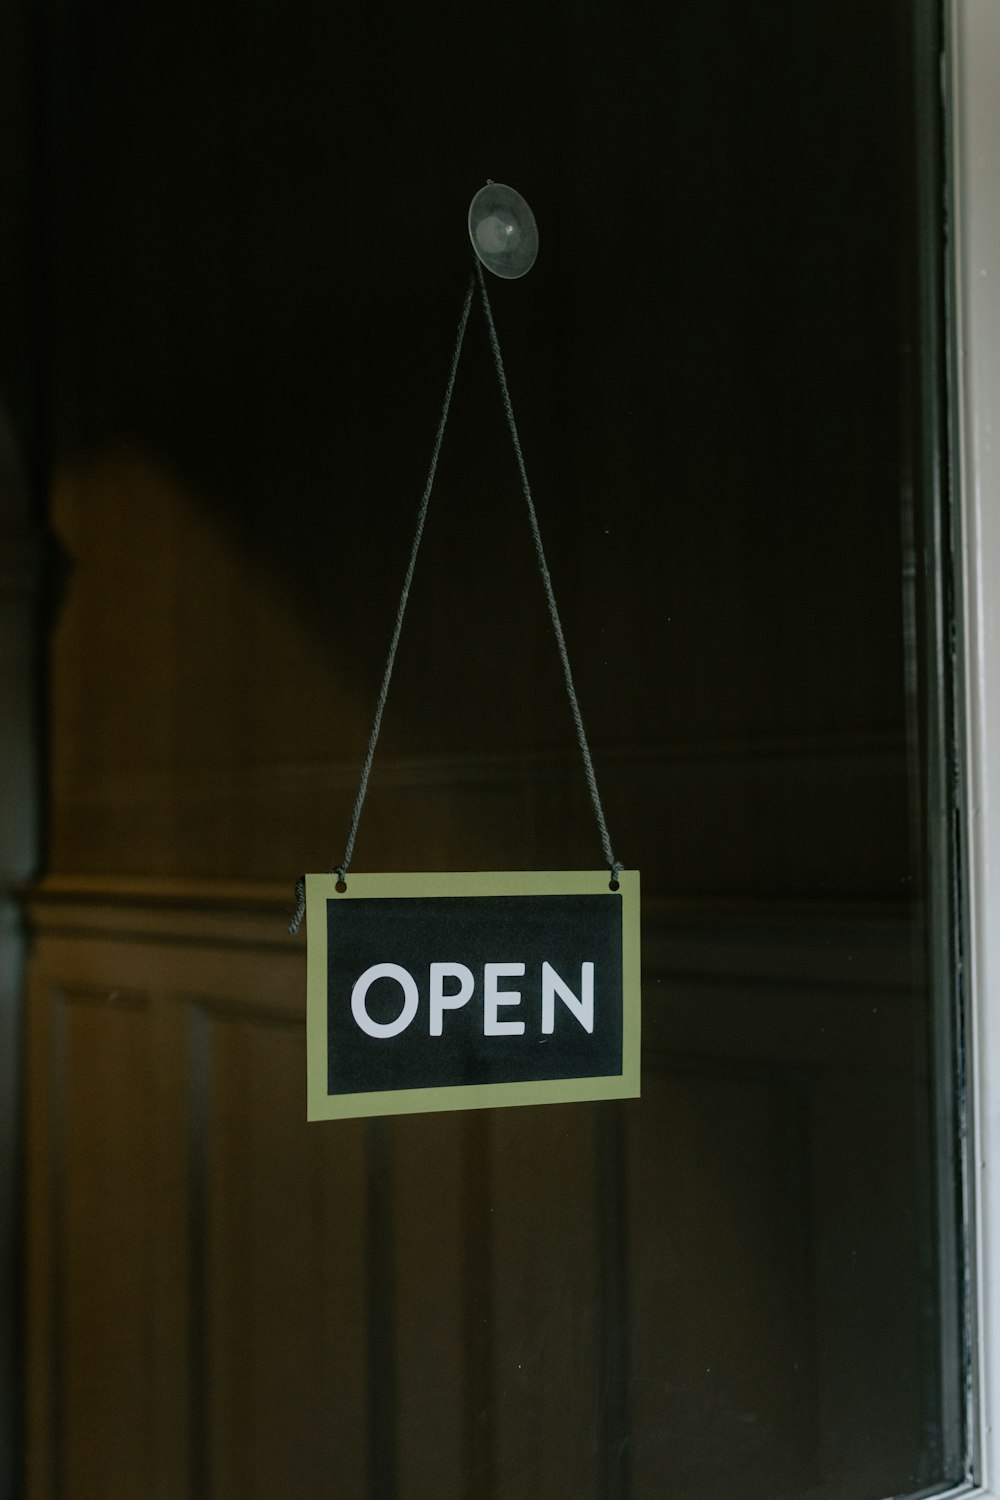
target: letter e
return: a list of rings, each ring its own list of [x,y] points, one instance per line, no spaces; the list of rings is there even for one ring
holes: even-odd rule
[[[524,975],[525,963],[486,963],[484,967],[484,1036],[524,1035],[525,1026],[523,1021],[503,1021],[498,1019],[498,1009],[500,1005],[510,1006],[520,1004],[522,994],[518,991],[497,991],[497,979],[501,977],[519,977]]]

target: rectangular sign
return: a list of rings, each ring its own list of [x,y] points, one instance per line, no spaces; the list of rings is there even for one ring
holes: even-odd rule
[[[615,892],[605,871],[350,875],[342,892],[334,874],[306,876],[308,939],[308,1116],[309,1120],[638,1096],[639,1090],[640,1019],[639,878],[637,871],[621,871]]]

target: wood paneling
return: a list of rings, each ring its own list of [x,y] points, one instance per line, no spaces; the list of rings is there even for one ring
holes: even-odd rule
[[[96,1495],[113,1489],[125,1499],[148,1493],[148,1459],[153,1437],[153,1409],[148,1389],[153,1367],[153,1276],[156,1222],[153,1123],[147,1103],[153,1066],[147,995],[118,988],[96,990],[70,987],[52,990],[53,1201],[52,1206],[54,1337],[55,1490],[58,1495]]]
[[[124,1497],[150,1494],[149,1456],[161,1449],[153,1393],[160,1350],[157,1295],[162,1255],[178,1225],[166,1221],[159,1193],[154,1076],[154,1034],[149,993],[122,982],[95,983],[94,964],[79,964],[76,974],[36,973],[29,1008],[29,1091],[30,1191],[28,1229],[29,1324],[33,1375],[29,1392],[29,1449],[32,1456],[31,1493],[58,1497],[118,1493]]]
[[[470,1222],[471,1207],[488,1201],[489,1186],[483,1175],[484,1161],[470,1157],[470,1142],[481,1138],[482,1124],[467,1117],[443,1114],[409,1117],[391,1122],[392,1284],[389,1288],[396,1345],[398,1404],[398,1491],[400,1500],[420,1500],[428,1494],[471,1494],[455,1482],[469,1464],[482,1487],[484,1463],[475,1441],[493,1393],[482,1381],[489,1354],[489,1250]]]
[[[597,1495],[600,1473],[596,1447],[601,1433],[602,1311],[600,1300],[600,1240],[594,1131],[602,1114],[588,1105],[574,1105],[552,1109],[499,1111],[493,1118],[490,1143],[490,1171],[493,1178],[491,1232],[494,1338],[492,1354],[497,1457],[496,1500],[527,1496],[551,1500],[568,1492],[587,1500]]]
[[[769,1078],[752,1069],[742,1073],[707,1064],[647,1071],[643,1109],[628,1118],[630,1280],[643,1290],[643,1315],[632,1324],[631,1415],[636,1435],[630,1454],[636,1495],[654,1496],[660,1475],[668,1473],[676,1500],[696,1500],[707,1493],[770,1500],[776,1493],[807,1491],[822,1480],[818,1443],[820,1415],[809,1156],[809,1086],[777,1070]]]
[[[920,1261],[918,1220],[926,1211],[911,1169],[922,1107],[910,1068],[915,1038],[905,930],[885,915],[794,908],[738,914],[650,904],[645,972],[646,1045],[642,1100],[306,1126],[304,1098],[304,950],[286,936],[287,891],[258,886],[76,879],[49,880],[34,893],[29,1029],[29,1500],[224,1500],[292,1493],[300,1500],[414,1500],[445,1493],[471,1500],[655,1500],[667,1475],[678,1500],[703,1496],[707,1473],[718,1491],[766,1500],[779,1485],[814,1486],[861,1465],[891,1488],[934,1397],[918,1308],[931,1270]]]
[[[262,540],[220,518],[198,489],[136,447],[119,442],[61,467],[53,498],[53,523],[72,566],[52,648],[52,870],[70,872],[268,880],[333,863],[347,830],[381,665],[358,667],[387,636],[395,600],[382,616],[365,599],[346,620],[319,593],[297,593]],[[906,754],[902,732],[877,720],[835,726],[791,725],[776,705],[772,724],[716,712],[721,694],[697,672],[661,682],[670,661],[651,638],[613,678],[618,695],[602,714],[587,712],[609,821],[618,847],[659,889],[691,892],[896,894],[907,833]],[[539,606],[536,635],[513,650],[496,618],[473,617],[487,633],[473,681],[446,691],[451,653],[469,648],[436,581],[413,600],[358,852],[367,869],[392,868],[402,848],[420,851],[410,864],[421,868],[589,867],[599,849],[580,762],[547,625]],[[603,643],[574,661],[584,707],[611,693]],[[519,619],[540,595],[526,539],[517,589]],[[696,716],[678,720],[669,695],[689,688],[700,683]],[[665,531],[645,536],[646,518],[632,544],[658,557],[670,550]],[[408,528],[402,522],[389,554],[400,580]],[[646,679],[652,690],[631,703],[625,696]],[[546,719],[538,722],[540,682]],[[630,572],[616,586],[634,589]]]
[[[306,1046],[300,1017],[199,997],[188,1010],[189,1080],[193,1272],[191,1378],[201,1416],[195,1469],[212,1497],[362,1492],[365,1455],[364,1366],[365,1249],[363,1137],[358,1127],[331,1133],[307,1128],[301,1103]]]
[[[282,932],[279,906],[216,887],[210,900],[160,889],[159,899],[72,899],[41,911],[31,986],[29,1044],[31,1079],[29,1240],[31,1405],[30,1492],[33,1496],[274,1495],[288,1482],[298,1494],[322,1493],[334,1480],[363,1493],[364,1421],[356,1372],[363,1357],[364,1240],[362,1140],[356,1127],[327,1135],[307,1131],[302,1100],[304,1045],[301,948]]]

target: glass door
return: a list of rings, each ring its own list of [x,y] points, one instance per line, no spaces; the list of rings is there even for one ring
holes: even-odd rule
[[[966,1475],[954,889],[949,837],[954,766],[948,647],[937,6],[621,5],[256,7],[188,16],[167,5],[56,8],[48,104],[52,248],[52,527],[69,561],[52,643],[50,881],[86,894],[101,943],[129,939],[94,980],[89,947],[40,949],[73,1004],[37,1043],[40,1106],[28,1151],[52,1194],[54,1320],[30,1336],[51,1402],[61,1459],[34,1493],[97,1494],[116,1391],[183,1414],[156,1429],[191,1495],[275,1495],[498,1500],[871,1500],[943,1490]],[[640,1100],[305,1126],[298,949],[265,962],[234,917],[224,941],[243,956],[189,973],[177,955],[206,936],[198,902],[281,906],[273,891],[339,858],[469,271],[465,207],[488,176],[523,191],[540,221],[540,258],[524,281],[489,286],[517,419],[614,845],[643,878],[643,1080]],[[596,868],[600,855],[482,320],[473,312],[354,864],[356,871]],[[158,1313],[100,1390],[74,1352],[118,1325],[101,1273],[105,1232],[128,1267],[140,1209],[141,1099],[105,1084],[125,1057],[160,1089],[149,1160],[175,1161],[186,1192],[160,1198],[167,1255],[148,1292],[178,1297],[181,1354]],[[109,897],[160,915],[99,922]],[[110,1021],[88,1004],[111,993],[133,997]]]

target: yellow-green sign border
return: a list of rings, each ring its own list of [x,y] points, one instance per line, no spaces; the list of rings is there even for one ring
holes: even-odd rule
[[[327,1094],[328,1044],[328,985],[326,901],[399,897],[524,896],[609,894],[609,873],[607,869],[595,871],[348,874],[345,891],[338,892],[336,874],[306,875],[307,965],[307,1119],[311,1121],[439,1111],[638,1097],[640,1090],[641,1010],[639,871],[625,869],[618,874],[622,916],[622,977],[623,1043],[622,1074],[611,1076],[423,1088],[335,1095]]]

